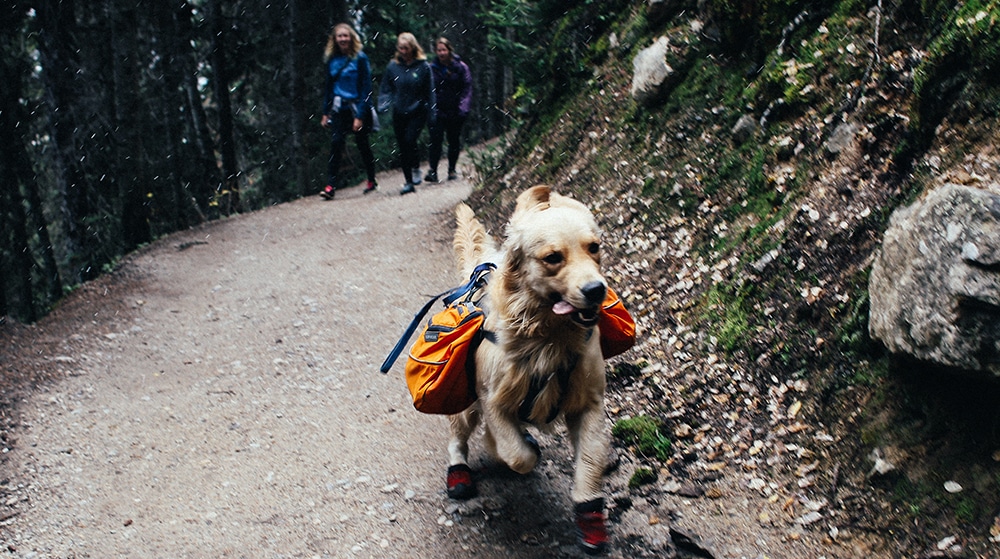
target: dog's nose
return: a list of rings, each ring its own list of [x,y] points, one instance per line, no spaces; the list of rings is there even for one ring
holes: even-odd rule
[[[595,281],[584,285],[581,291],[589,306],[596,306],[602,303],[606,294],[606,287],[604,283],[599,281]]]

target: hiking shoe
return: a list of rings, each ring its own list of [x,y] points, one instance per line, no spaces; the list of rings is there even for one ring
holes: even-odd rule
[[[366,187],[364,189],[362,193],[366,195],[376,190],[377,189],[377,185],[376,181],[370,180],[369,180]]]
[[[450,170],[448,174],[448,180],[450,181],[458,179],[458,175],[457,174],[454,170]]]
[[[320,192],[320,196],[326,200],[330,200],[334,198],[335,194],[335,188],[331,185],[326,185],[324,189]]]
[[[464,464],[449,466],[447,473],[447,493],[450,499],[463,500],[474,497],[477,491],[472,476],[472,472],[468,465]]]
[[[421,172],[419,168],[412,169],[412,177],[413,177],[412,181],[413,185],[419,185],[422,181],[421,176]]]
[[[439,179],[437,174],[435,170],[430,170],[427,174],[425,178],[426,182],[433,183],[438,183]]]
[[[400,194],[403,195],[410,193],[415,193],[416,191],[413,183],[406,183],[402,189],[401,188]]]
[[[605,552],[608,547],[608,536],[603,512],[604,506],[604,498],[599,498],[583,503],[575,504],[575,519],[579,544],[588,555],[597,555]]]

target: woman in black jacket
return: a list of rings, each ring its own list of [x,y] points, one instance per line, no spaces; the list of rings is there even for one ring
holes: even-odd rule
[[[397,37],[397,53],[387,66],[380,86],[379,97],[379,110],[385,112],[392,104],[393,112],[393,127],[400,151],[401,163],[405,179],[402,195],[415,192],[415,186],[421,182],[419,167],[418,137],[434,113],[436,102],[431,70],[423,50],[412,33],[404,32]]]

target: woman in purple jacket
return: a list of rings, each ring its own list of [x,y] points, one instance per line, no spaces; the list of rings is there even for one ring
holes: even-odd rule
[[[448,180],[453,180],[457,178],[456,166],[461,147],[461,132],[470,109],[472,94],[472,78],[469,68],[454,51],[453,47],[447,38],[441,37],[436,40],[435,48],[436,60],[431,66],[437,99],[436,118],[431,119],[429,151],[429,170],[426,177],[427,182],[438,182],[437,166],[441,156],[443,139],[447,136]]]

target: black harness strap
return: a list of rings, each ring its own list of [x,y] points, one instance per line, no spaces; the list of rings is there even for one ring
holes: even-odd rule
[[[579,357],[575,354],[567,365],[545,376],[533,376],[527,395],[520,405],[518,412],[518,418],[524,422],[528,422],[539,395],[555,376],[559,384],[560,393],[557,403],[550,410],[545,423],[551,423],[558,415],[565,397],[568,392],[570,374],[576,367]]]

